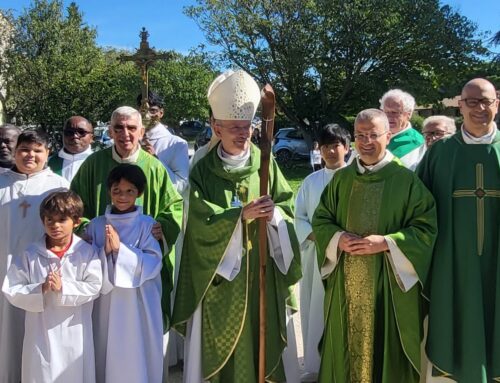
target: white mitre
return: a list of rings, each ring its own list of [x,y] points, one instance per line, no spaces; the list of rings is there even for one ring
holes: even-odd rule
[[[249,74],[242,70],[234,71],[230,70],[218,76],[209,87],[207,96],[215,119],[220,120],[242,120],[251,121],[254,117],[261,98],[260,88],[255,81]]]

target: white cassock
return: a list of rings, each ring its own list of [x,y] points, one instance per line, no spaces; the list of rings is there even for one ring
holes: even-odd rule
[[[93,316],[95,350],[96,360],[96,379],[98,383],[158,383],[162,381],[163,365],[163,328],[161,304],[161,281],[162,253],[159,243],[151,234],[154,219],[142,214],[142,207],[137,206],[134,212],[122,214],[112,214],[108,205],[105,215],[92,219],[87,228],[87,233],[92,239],[93,245],[98,249],[103,268],[103,282],[102,295],[95,301]],[[118,253],[107,256],[104,251],[106,223],[112,225],[120,237],[120,245]]]
[[[183,383],[203,383],[201,346],[202,306],[201,302],[188,322],[185,342]],[[274,209],[273,221],[268,222],[267,229],[270,255],[274,260],[278,268],[283,274],[287,273],[293,257],[293,252],[286,224],[278,208]],[[241,219],[236,227],[225,251],[225,255],[216,272],[227,280],[231,281],[238,275],[241,265],[243,249],[243,227]],[[300,379],[293,319],[290,312],[287,312],[287,346],[283,352],[282,357],[287,383],[299,383]]]
[[[165,167],[174,186],[179,193],[183,196],[188,184],[189,166],[188,144],[185,140],[169,132],[166,126],[158,122],[156,126],[148,130],[145,134],[147,140],[151,143],[155,150],[155,154]]]
[[[332,179],[337,169],[333,170],[324,168],[307,176],[298,191],[295,206],[295,228],[301,251],[302,278],[299,283],[300,291],[300,313],[304,354],[304,375],[311,374],[319,374],[320,356],[318,349],[319,342],[323,333],[324,325],[323,305],[324,301],[324,289],[318,265],[315,243],[307,238],[312,232],[311,222],[322,193],[324,189]]]
[[[22,361],[22,383],[44,382],[49,383],[95,383],[95,367],[92,325],[92,302],[99,294],[102,282],[102,273],[100,261],[92,246],[74,235],[71,246],[61,259],[46,248],[45,235],[29,246],[25,252],[13,259],[3,284],[2,290],[9,301],[15,306],[26,311]],[[62,277],[62,291],[42,293],[42,286],[49,272],[59,270]]]
[[[73,154],[66,152],[63,147],[58,153],[58,157],[63,160],[62,161],[61,175],[70,182],[71,182],[74,177],[83,163],[87,157],[93,153],[91,146],[82,152],[77,154]]]
[[[39,214],[39,206],[41,202],[50,192],[68,188],[69,184],[65,179],[55,174],[48,168],[34,174],[28,175],[19,173],[9,170],[0,174],[0,281],[4,279],[12,259],[21,255],[28,245],[37,240],[43,235],[44,231]],[[0,383],[18,383],[21,379],[21,368],[22,346],[24,334],[24,311],[12,306],[0,293]]]

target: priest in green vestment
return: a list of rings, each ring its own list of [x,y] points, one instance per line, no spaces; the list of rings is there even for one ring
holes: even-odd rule
[[[109,130],[111,136],[114,140],[114,146],[93,153],[84,161],[71,183],[71,189],[79,195],[84,203],[84,220],[89,220],[100,215],[104,215],[106,207],[111,201],[106,185],[106,180],[110,171],[120,163],[133,163],[139,166],[145,173],[147,180],[147,186],[142,196],[137,199],[137,204],[142,206],[144,214],[150,215],[159,223],[154,229],[155,238],[163,240],[165,254],[162,271],[163,290],[162,295],[162,304],[164,315],[164,322],[167,329],[170,310],[170,302],[169,293],[172,288],[171,266],[167,256],[174,244],[179,233],[182,216],[182,199],[173,186],[166,170],[159,160],[142,149],[140,145],[140,140],[144,133],[141,116],[137,110],[127,106],[116,108],[112,115]]]
[[[416,130],[412,126],[410,120],[415,107],[415,100],[412,95],[399,89],[391,89],[383,95],[380,101],[380,108],[387,115],[389,122],[391,134],[391,139],[386,149],[400,159],[404,166],[411,170],[415,170],[417,166],[424,154],[426,149],[423,136]]]
[[[300,278],[300,256],[297,239],[293,229],[292,200],[294,195],[273,159],[270,166],[269,195],[259,197],[260,150],[250,142],[252,130],[251,123],[260,100],[260,88],[246,72],[240,70],[223,73],[209,86],[208,97],[215,120],[213,126],[214,132],[221,141],[193,167],[190,176],[189,210],[173,314],[173,327],[186,335],[185,348],[184,382],[252,383],[257,382],[259,325],[259,284],[258,217],[268,218],[269,257],[267,261],[266,284],[267,305],[266,320],[266,380],[278,382],[298,382],[298,365],[294,372],[293,363],[297,364],[296,358],[288,364],[283,352],[285,346],[294,347],[287,335],[287,303],[291,303],[289,290]]]
[[[494,85],[484,79],[473,79],[464,86],[459,104],[464,124],[456,134],[433,144],[417,169],[417,173],[435,197],[438,215],[439,229],[430,276],[426,288],[426,294],[430,299],[428,337],[426,347],[427,355],[433,366],[429,365],[427,382],[446,382],[475,383],[500,382],[500,134],[494,121],[499,103]]]
[[[338,171],[332,182],[325,189],[312,221],[313,230],[316,238],[320,270],[325,286],[325,328],[321,346],[321,363],[318,382],[357,383],[392,383],[396,382],[415,383],[419,381],[423,313],[421,292],[430,267],[432,250],[437,233],[435,202],[431,194],[413,172],[405,168],[397,158],[386,149],[391,133],[386,115],[378,109],[368,109],[359,113],[355,121],[355,145],[358,155],[349,166]]]

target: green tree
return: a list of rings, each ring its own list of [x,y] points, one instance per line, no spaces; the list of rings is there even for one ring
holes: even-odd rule
[[[210,42],[221,47],[224,55],[231,64],[243,68],[262,83],[270,82],[276,89],[279,109],[292,121],[306,129],[309,125],[303,121],[318,121],[319,125],[333,121],[342,123],[344,115],[354,114],[362,108],[378,106],[378,98],[390,87],[400,87],[414,94],[420,103],[430,103],[448,95],[446,86],[452,77],[462,73],[477,61],[477,55],[486,53],[473,23],[447,6],[441,7],[438,0],[399,1],[395,0],[354,0],[350,1],[330,0],[197,0],[197,5],[186,8],[185,12],[196,21]]]
[[[169,125],[178,126],[180,120],[184,119],[188,120],[192,119],[207,120],[209,116],[206,94],[208,88],[215,76],[215,70],[204,55],[198,52],[193,52],[186,56],[171,51],[172,56],[171,60],[157,62],[152,68],[150,72],[150,88],[158,93],[164,98],[165,104],[165,119]]]

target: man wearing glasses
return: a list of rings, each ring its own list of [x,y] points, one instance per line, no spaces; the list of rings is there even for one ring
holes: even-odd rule
[[[432,116],[425,119],[423,123],[422,133],[424,137],[426,146],[428,148],[435,142],[441,139],[452,135],[456,133],[456,128],[454,119],[449,117],[440,115]]]
[[[499,103],[494,86],[488,80],[477,78],[468,82],[463,88],[459,105],[463,121],[460,131],[448,139],[435,142],[428,151],[417,169],[417,173],[435,197],[438,214],[438,234],[429,281],[425,290],[430,299],[429,314],[429,330],[426,349],[430,362],[427,382],[485,382],[500,381],[500,168],[500,134],[494,121]]]
[[[425,152],[424,140],[421,134],[416,130],[412,128],[410,121],[415,105],[415,100],[412,95],[399,89],[392,89],[385,93],[380,100],[380,107],[387,116],[390,124],[391,140],[387,147],[390,152],[400,159],[404,166],[411,170],[415,169]]]
[[[71,116],[65,123],[63,129],[63,147],[58,153],[53,155],[48,161],[48,165],[54,173],[60,175],[71,183],[73,178],[86,158],[92,153],[91,144],[93,141],[93,126],[88,120],[80,116]]]

